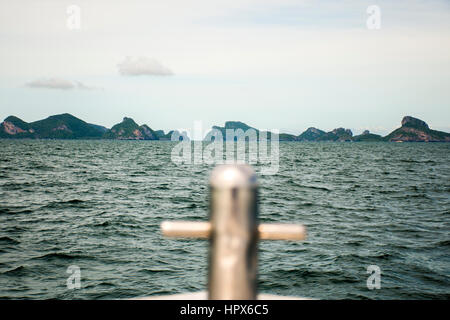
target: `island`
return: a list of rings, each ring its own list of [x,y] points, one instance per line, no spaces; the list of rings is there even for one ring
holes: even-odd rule
[[[45,119],[28,123],[15,116],[8,116],[0,125],[0,138],[7,139],[98,139],[121,140],[149,140],[170,141],[174,132],[179,137],[187,137],[186,133],[182,134],[175,130],[171,130],[166,133],[162,130],[154,130],[146,124],[138,125],[132,118],[124,117],[122,121],[109,129],[100,125],[88,123],[68,113],[53,115]],[[339,127],[331,131],[327,132],[314,127],[309,128],[299,135],[284,133],[279,133],[279,141],[306,142],[422,142],[450,142],[450,133],[430,129],[425,121],[406,115],[401,122],[401,127],[393,131],[385,137],[365,130],[362,134],[354,136],[350,129]],[[237,136],[232,139],[237,139],[249,129],[254,129],[257,139],[262,132],[240,121],[227,121],[224,126],[213,126],[212,130],[205,137],[204,141],[213,141],[216,137],[214,132],[220,132],[223,140],[227,139],[226,133],[227,129],[237,130]],[[268,139],[272,139],[270,133],[265,132]]]

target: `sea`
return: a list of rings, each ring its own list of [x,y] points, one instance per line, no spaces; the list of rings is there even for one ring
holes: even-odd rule
[[[0,140],[0,299],[122,299],[200,291],[207,287],[209,241],[165,238],[160,231],[160,224],[165,220],[181,220],[204,221],[208,220],[209,198],[208,176],[215,165],[201,164],[177,164],[170,160],[175,142],[148,141],[55,140]],[[259,175],[259,221],[269,223],[303,223],[309,232],[306,241],[261,241],[259,245],[258,290],[264,293],[320,299],[450,299],[450,143],[329,143],[279,142],[279,170],[275,175]],[[74,281],[74,270],[79,281]]]

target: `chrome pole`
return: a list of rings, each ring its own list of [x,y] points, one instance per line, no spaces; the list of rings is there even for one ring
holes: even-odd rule
[[[302,240],[306,238],[306,230],[303,225],[295,224],[258,224],[258,186],[255,173],[249,165],[221,165],[214,169],[210,178],[210,222],[166,221],[161,224],[162,233],[166,236],[173,237],[196,238],[210,239],[208,285],[208,298],[219,300],[253,300],[257,298],[257,245],[259,240]]]
[[[210,243],[208,284],[209,290],[209,299],[222,300],[252,300],[257,298],[257,258],[258,224],[257,188],[256,175],[249,165],[222,165],[213,170],[210,181],[211,196],[210,211],[211,230]]]

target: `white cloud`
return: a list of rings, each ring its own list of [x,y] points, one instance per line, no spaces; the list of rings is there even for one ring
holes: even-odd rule
[[[32,88],[58,89],[63,90],[77,89],[86,90],[92,90],[97,88],[88,86],[78,81],[71,81],[60,78],[42,78],[26,83],[26,86]]]
[[[120,74],[129,76],[146,75],[173,75],[173,72],[153,58],[141,57],[134,58],[126,57],[125,60],[117,65]]]
[[[75,87],[73,83],[69,81],[63,79],[57,78],[47,78],[45,79],[40,79],[33,81],[27,83],[26,86],[33,88],[39,88],[58,89],[67,90],[72,89]]]
[[[78,81],[75,81],[76,84],[78,89],[85,90],[94,90],[99,89],[101,88],[90,86],[88,86]]]

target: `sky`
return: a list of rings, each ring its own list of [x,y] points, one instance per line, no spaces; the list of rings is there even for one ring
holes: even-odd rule
[[[385,135],[399,126],[403,116],[410,115],[424,120],[434,129],[450,132],[450,1],[444,0],[378,0],[200,0],[128,1],[0,0],[0,119],[14,115],[28,122],[39,120],[54,114],[70,113],[88,122],[111,127],[127,116],[156,130],[191,129],[196,121],[202,121],[205,130],[213,125],[223,125],[226,120],[239,120],[257,128],[298,134],[312,126],[328,131],[338,127],[350,128],[356,135],[364,130]],[[372,11],[375,5],[380,15]]]

